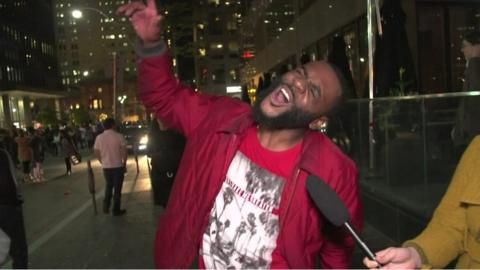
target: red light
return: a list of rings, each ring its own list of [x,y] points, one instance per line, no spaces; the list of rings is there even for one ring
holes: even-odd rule
[[[245,51],[242,56],[244,59],[248,59],[253,58],[255,57],[254,53],[251,51]]]

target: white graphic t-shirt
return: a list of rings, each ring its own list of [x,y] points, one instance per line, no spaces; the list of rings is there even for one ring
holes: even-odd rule
[[[206,268],[238,269],[253,268],[269,268],[271,261],[271,255],[276,246],[276,242],[279,232],[278,209],[283,188],[285,183],[284,179],[258,166],[238,150],[230,166],[225,180],[210,214],[209,224],[203,238],[203,243],[201,254]]]

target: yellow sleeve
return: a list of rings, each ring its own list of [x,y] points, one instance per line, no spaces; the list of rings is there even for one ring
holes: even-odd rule
[[[422,257],[423,263],[431,266],[434,268],[443,268],[460,254],[463,249],[463,237],[466,229],[465,208],[461,203],[461,197],[472,178],[471,176],[480,174],[480,136],[477,136],[468,147],[464,153],[455,171],[453,178],[447,191],[441,201],[428,225],[419,236],[412,240],[406,242],[403,246],[411,246],[417,249]]]

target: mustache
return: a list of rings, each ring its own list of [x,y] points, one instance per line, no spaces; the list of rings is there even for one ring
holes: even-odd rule
[[[259,89],[258,93],[257,100],[262,100],[271,93],[273,92],[281,86],[285,86],[290,91],[293,96],[295,96],[295,92],[293,86],[290,84],[286,82],[280,77],[272,81],[270,84],[263,87]]]

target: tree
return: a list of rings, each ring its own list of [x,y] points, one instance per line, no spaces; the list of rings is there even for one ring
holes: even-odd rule
[[[71,119],[74,125],[79,125],[90,122],[90,116],[89,111],[82,107],[81,108],[72,110],[71,115]]]
[[[58,118],[57,117],[58,112],[53,108],[49,106],[42,108],[38,113],[35,120],[47,126],[53,126],[58,124],[59,122]]]

